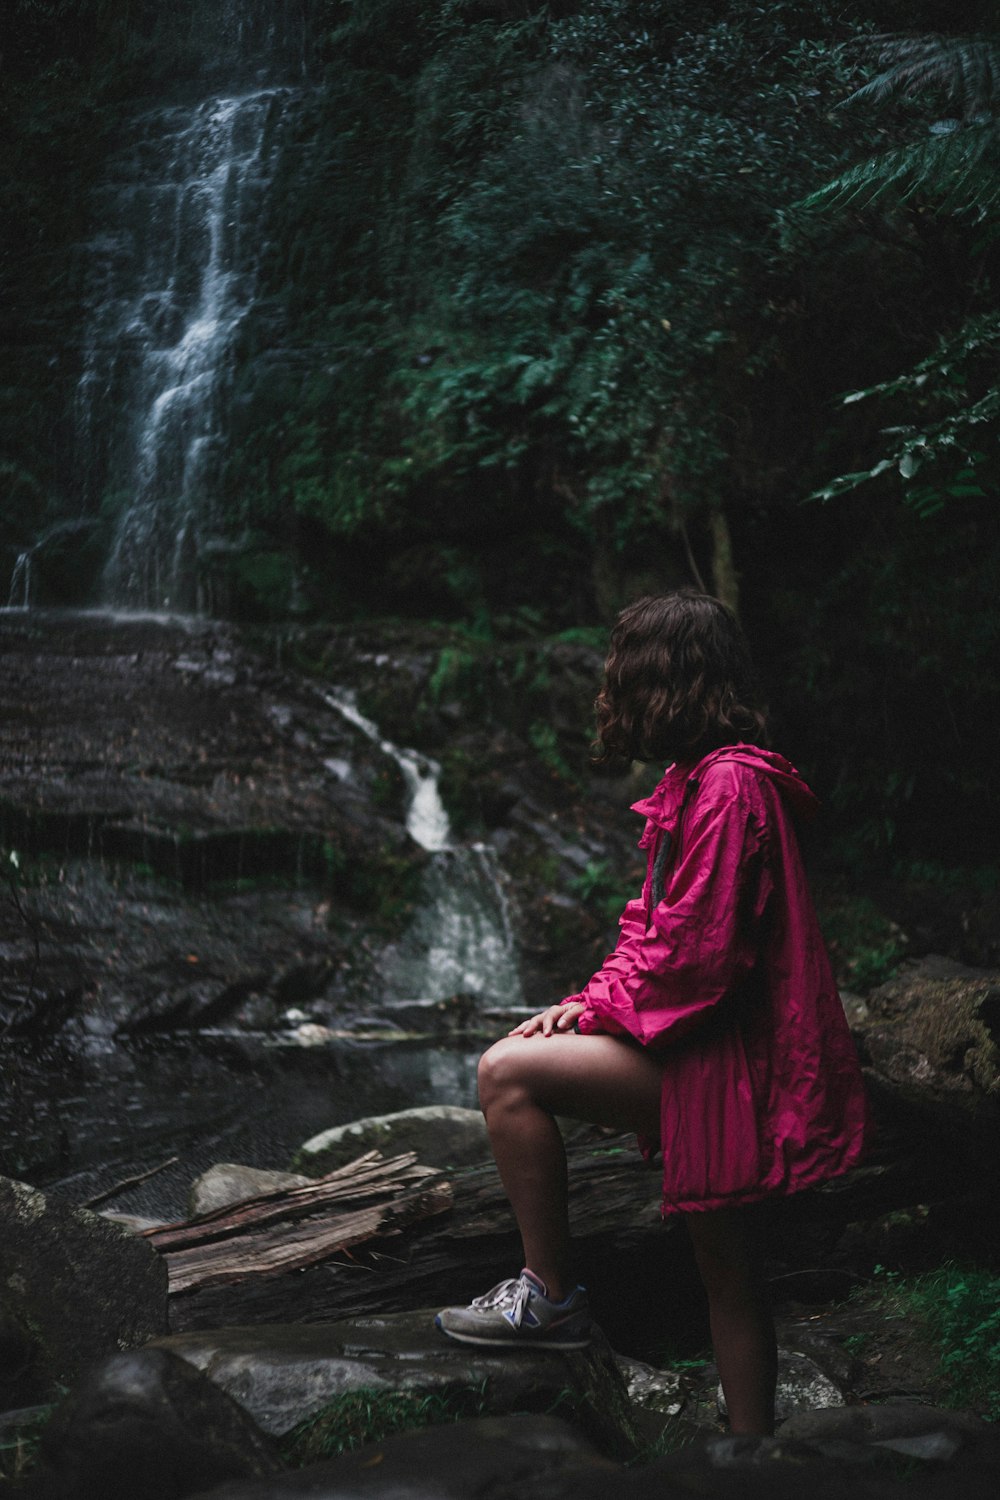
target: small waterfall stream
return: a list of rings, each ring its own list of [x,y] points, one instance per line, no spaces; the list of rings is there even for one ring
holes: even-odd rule
[[[432,855],[423,877],[422,900],[409,928],[383,955],[380,966],[386,989],[394,998],[443,1000],[457,994],[471,994],[493,1003],[514,1006],[523,1001],[515,942],[494,853],[487,844],[453,844],[448,817],[439,792],[439,764],[411,749],[401,748],[384,738],[376,725],[359,711],[351,693],[342,690],[325,693],[323,699],[399,765],[409,792],[406,825],[412,839]]]
[[[385,754],[396,762],[402,772],[409,796],[406,820],[407,831],[419,846],[431,852],[437,852],[448,848],[450,843],[449,820],[438,789],[440,769],[437,763],[413,750],[399,748],[383,737],[375,723],[361,713],[352,694],[345,689],[323,693],[324,701],[357,728]]]

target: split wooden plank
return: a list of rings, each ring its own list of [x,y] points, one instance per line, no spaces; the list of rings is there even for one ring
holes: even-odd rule
[[[246,1281],[309,1267],[372,1238],[395,1234],[414,1221],[446,1212],[453,1205],[452,1185],[432,1169],[419,1165],[413,1152],[386,1160],[375,1150],[307,1186],[270,1192],[199,1216],[191,1220],[146,1231],[145,1236],[167,1261],[170,1294]]]
[[[407,1186],[437,1175],[434,1170],[417,1164],[416,1154],[411,1152],[386,1160],[375,1150],[311,1183],[298,1188],[273,1190],[186,1220],[145,1231],[145,1235],[158,1251],[166,1252],[187,1245],[244,1233],[250,1226],[311,1215],[346,1199],[389,1197]]]
[[[284,1232],[279,1228],[166,1254],[170,1294],[223,1284],[237,1284],[254,1277],[279,1274],[312,1266],[362,1242],[396,1232],[411,1223],[450,1210],[453,1200],[451,1185],[441,1178],[427,1188],[401,1196],[389,1202],[301,1224],[295,1233]]]

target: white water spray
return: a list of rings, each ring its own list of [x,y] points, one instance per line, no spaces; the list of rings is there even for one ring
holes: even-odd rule
[[[416,843],[432,854],[423,876],[421,903],[405,932],[383,954],[380,967],[386,988],[394,998],[444,1000],[458,994],[472,994],[497,1004],[518,1005],[522,997],[515,940],[493,850],[487,844],[454,844],[439,788],[440,766],[415,750],[394,746],[358,708],[351,692],[325,692],[323,699],[400,767],[409,795],[405,827]],[[331,774],[342,775],[341,762],[326,762]]]

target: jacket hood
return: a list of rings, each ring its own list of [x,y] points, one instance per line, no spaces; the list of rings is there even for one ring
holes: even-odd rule
[[[776,785],[790,811],[804,821],[810,821],[818,813],[819,801],[794,766],[779,753],[750,744],[739,743],[725,746],[711,752],[696,763],[674,763],[650,797],[633,805],[633,811],[648,818],[657,819],[676,798],[680,788],[699,781],[709,767],[721,761],[736,762],[768,776]]]

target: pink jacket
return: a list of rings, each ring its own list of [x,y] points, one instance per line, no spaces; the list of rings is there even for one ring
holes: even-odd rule
[[[665,1213],[725,1207],[802,1189],[847,1170],[863,1155],[868,1116],[860,1071],[803,870],[791,814],[811,818],[817,801],[793,767],[776,753],[740,744],[716,750],[694,766],[673,765],[650,797],[633,808],[648,819],[640,845],[650,852],[642,895],[624,908],[618,945],[578,997],[585,1005],[578,1030],[628,1035],[662,1053],[665,1065],[661,1115]]]

